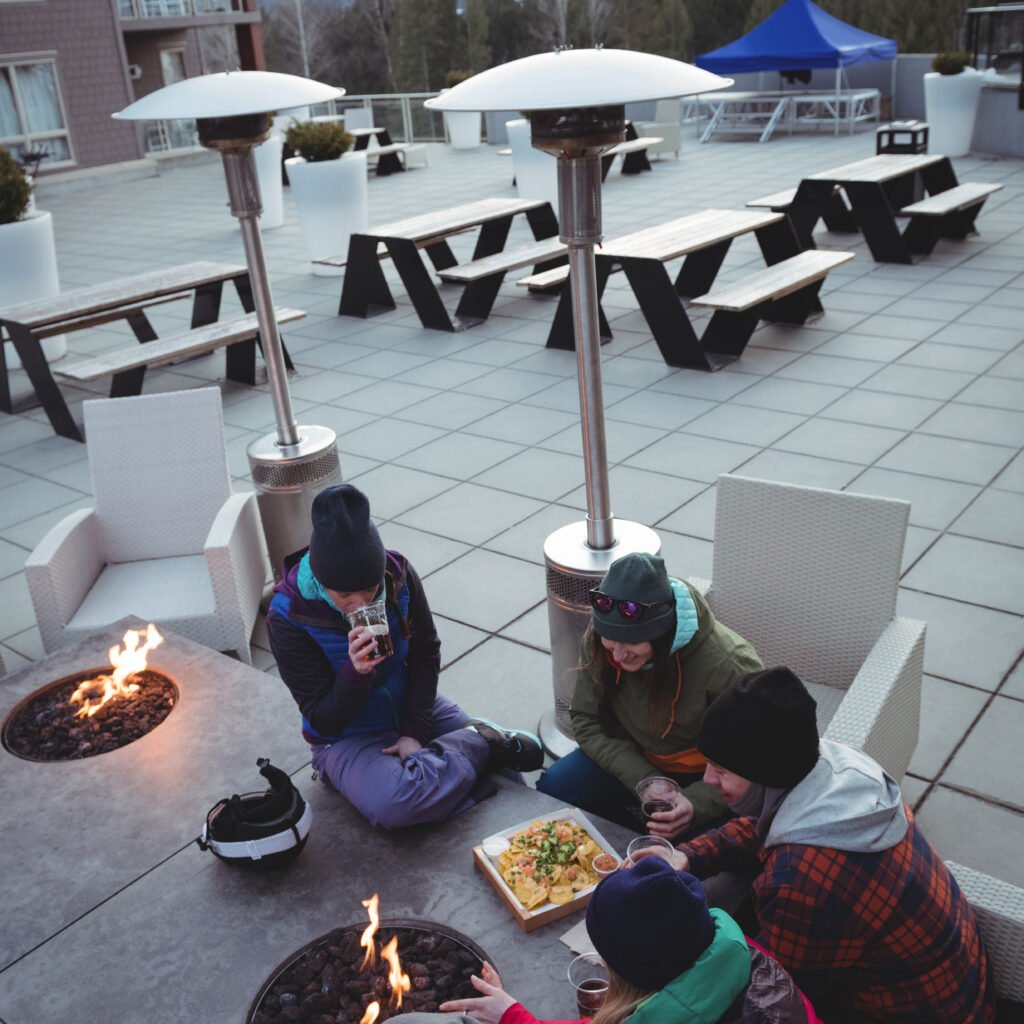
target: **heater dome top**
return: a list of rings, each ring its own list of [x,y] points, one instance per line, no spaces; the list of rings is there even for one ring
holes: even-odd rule
[[[345,95],[343,89],[294,75],[260,71],[230,71],[184,79],[147,95],[112,115],[117,120],[148,120],[218,118],[266,113],[325,102]]]
[[[552,110],[617,105],[722,90],[731,85],[732,81],[678,60],[631,50],[594,48],[562,50],[526,57],[497,66],[468,79],[438,97],[425,101],[425,107],[436,110],[465,111]]]

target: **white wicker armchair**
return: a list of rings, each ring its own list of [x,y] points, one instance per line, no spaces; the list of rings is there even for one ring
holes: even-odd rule
[[[918,740],[926,623],[894,616],[909,504],[903,501],[725,475],[718,477],[712,581],[690,580],[707,593],[714,615],[753,644],[766,665],[789,665],[806,683],[818,702],[818,727],[826,737],[863,749],[898,780],[905,774]]]
[[[269,566],[254,493],[232,493],[226,454],[220,391],[216,387],[84,402],[83,407],[95,507],[70,514],[47,533],[26,561],[26,576],[44,647],[47,652],[132,614],[218,650],[232,650],[251,664],[250,640]]]
[[[997,994],[1002,998],[1024,1004],[1024,889],[948,860],[947,865],[977,916],[988,955],[992,964]]]
[[[649,155],[671,153],[678,158],[682,143],[682,128],[680,114],[680,100],[676,99],[665,99],[657,101],[654,122],[637,122],[635,126],[639,136],[658,137],[663,141],[651,145],[648,149]]]

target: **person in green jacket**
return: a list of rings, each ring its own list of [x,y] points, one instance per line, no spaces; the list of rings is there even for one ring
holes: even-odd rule
[[[822,1024],[786,970],[756,944],[746,940],[738,924],[721,909],[708,909],[703,888],[695,876],[675,870],[659,856],[646,856],[630,868],[616,872],[599,882],[587,908],[586,927],[593,946],[608,967],[609,985],[603,1004],[594,1016],[593,1024],[732,1024]],[[471,1024],[541,1024],[535,1017],[502,988],[500,976],[485,962],[481,976],[471,979],[481,998],[453,1000],[441,1004],[440,1011],[468,1015]],[[441,1024],[435,1015],[411,1014],[392,1018],[393,1024]]]
[[[644,778],[663,775],[677,781],[682,789],[671,810],[658,811],[646,819],[648,832],[677,841],[731,815],[716,790],[702,781],[706,761],[696,748],[700,727],[709,705],[737,679],[764,666],[751,645],[715,618],[701,594],[682,580],[668,576],[662,558],[638,552],[616,560],[591,595],[592,619],[583,637],[570,715],[578,748],[546,769],[536,788],[564,802],[634,829],[644,818],[634,787]]]

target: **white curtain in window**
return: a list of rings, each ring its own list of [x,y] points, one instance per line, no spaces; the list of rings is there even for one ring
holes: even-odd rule
[[[10,73],[9,69],[0,68],[0,137],[17,136],[23,134],[19,121],[12,88],[9,77]]]
[[[64,128],[53,70],[53,65],[46,63],[29,65],[16,67],[17,83],[27,123],[26,128],[29,133],[49,131]]]

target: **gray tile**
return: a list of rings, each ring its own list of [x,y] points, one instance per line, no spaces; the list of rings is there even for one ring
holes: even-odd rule
[[[445,392],[405,408],[399,415],[401,419],[445,429],[458,429],[485,418],[504,408],[505,403],[493,399],[470,395],[464,395],[453,392]]]
[[[541,502],[473,484],[459,484],[454,488],[400,516],[397,521],[408,526],[470,544],[479,545],[540,509]]]
[[[942,782],[1012,805],[1024,813],[1024,774],[1020,770],[1020,737],[1024,728],[1024,702],[997,695],[959,748],[942,777]]]
[[[905,540],[903,557],[901,567],[901,573],[905,573],[935,541],[940,535],[939,531],[908,525]]]
[[[425,579],[433,572],[460,557],[470,550],[470,546],[464,543],[414,529],[392,521],[384,524],[380,529],[385,546],[406,556],[420,577]]]
[[[513,526],[498,534],[485,544],[487,549],[543,565],[545,561],[544,546],[549,535],[571,524],[585,521],[586,512],[585,499],[577,508],[564,504],[550,504]]]
[[[1022,332],[1018,329],[1010,329],[988,326],[981,326],[961,321],[941,327],[928,339],[936,343],[976,347],[1001,352],[1009,352],[1022,341]]]
[[[950,402],[917,428],[923,433],[1019,447],[1024,444],[1024,412],[970,405],[959,402]]]
[[[1024,700],[1024,660],[1022,660],[1016,666],[1007,679],[1000,692],[1002,696],[1011,697],[1020,700]]]
[[[830,385],[784,379],[778,376],[763,379],[743,391],[726,407],[749,406],[812,415],[828,407],[844,393],[844,389]]]
[[[854,330],[845,332],[825,343],[815,350],[815,355],[826,356],[835,356],[886,363],[897,359],[919,343],[913,340],[873,336]]]
[[[620,462],[667,436],[670,432],[664,429],[623,422],[617,422],[612,430],[606,430],[606,444],[609,464]],[[571,454],[582,455],[583,445],[581,425],[577,423],[540,442],[538,446]]]
[[[396,458],[397,463],[428,472],[459,479],[469,479],[522,451],[522,446],[490,438],[464,433],[449,433]]]
[[[507,401],[518,401],[552,386],[559,379],[547,374],[526,372],[516,368],[505,367],[492,370],[483,375],[477,376],[455,387],[456,392],[475,395]]]
[[[782,450],[867,464],[877,460],[904,437],[904,432],[888,428],[830,420],[820,416],[808,420],[772,446]]]
[[[950,532],[993,542],[1024,547],[1024,495],[990,488],[984,491],[950,526]]]
[[[967,441],[912,434],[878,460],[878,467],[937,476],[967,483],[986,484],[1006,465],[1014,450],[1007,447]]]
[[[609,478],[612,510],[617,517],[635,521],[649,526],[658,521],[692,497],[695,485],[693,481],[626,465],[619,465],[610,469]],[[580,487],[566,495],[564,502],[586,507],[584,487]]]
[[[966,373],[893,364],[885,367],[865,382],[865,388],[896,394],[917,396],[925,398],[950,399],[972,381],[972,375]]]
[[[657,442],[626,461],[626,466],[668,473],[694,480],[714,482],[721,473],[732,472],[758,453],[760,449],[751,445],[743,445],[721,440],[704,438],[684,433],[675,433]]]
[[[488,632],[474,628],[434,613],[434,621],[441,641],[442,673],[461,657],[488,639],[490,635]],[[461,703],[461,699],[448,690],[448,676],[442,674],[439,685],[439,690],[457,703]]]
[[[550,631],[548,614],[548,603],[545,601],[501,630],[499,635],[528,646],[550,653]]]
[[[917,821],[924,833],[943,859],[948,859],[999,878],[1019,887],[1024,885],[1024,861],[1019,857],[1020,836],[1024,822],[1021,815],[968,795],[938,786],[927,796],[917,816]]]
[[[715,514],[715,487],[710,487],[655,524],[659,528],[664,528],[680,534],[684,534],[712,541],[714,540]]]
[[[649,390],[645,390],[625,399],[606,406],[606,418],[610,421],[622,421],[649,426],[676,429],[715,407],[715,403],[706,400]]]
[[[549,501],[557,500],[572,490],[575,482],[584,479],[584,466],[582,457],[534,448],[518,453],[496,467],[483,472],[474,479],[479,484]]]
[[[966,604],[958,600],[956,588],[951,588],[943,595],[937,596],[901,588],[898,601],[898,614],[927,621],[928,627],[925,650],[925,671],[933,675],[994,691],[1024,649],[1024,623],[1018,615]],[[970,642],[965,642],[964,637],[970,637]]]
[[[937,778],[962,737],[965,723],[973,722],[990,696],[986,691],[926,676],[923,680],[919,742],[908,770],[915,775],[932,781]]]
[[[979,493],[980,487],[914,474],[874,468],[867,470],[846,488],[853,492],[903,499],[911,502],[910,521],[914,525],[939,530],[944,529]]]
[[[344,452],[376,460],[391,460],[407,454],[444,435],[446,431],[442,428],[421,423],[407,423],[393,417],[381,419],[365,416],[359,413],[351,413],[354,423],[363,418],[370,420],[339,432],[338,446]],[[330,420],[334,418],[328,415],[320,416],[320,411],[328,411],[331,406],[320,406],[310,417],[316,416],[315,422],[338,429]]]
[[[756,478],[830,489],[841,489],[862,472],[863,467],[857,464],[781,451],[772,449],[760,453],[737,470],[741,475]]]
[[[856,386],[878,370],[877,363],[861,359],[846,358],[833,355],[823,355],[816,352],[811,354],[804,355],[778,370],[776,375],[779,377],[844,387]]]
[[[1017,380],[1024,380],[1024,351],[1019,349],[1004,357],[991,368],[990,374],[997,377],[1011,378]]]
[[[368,385],[334,400],[335,404],[353,410],[371,413],[379,417],[385,417],[395,414],[400,414],[418,403],[434,397],[441,393],[438,389],[420,386],[416,384],[397,382],[393,380],[374,381]]]
[[[44,514],[31,517],[2,529],[2,536],[7,540],[31,552],[50,529],[70,514],[80,509],[93,506],[91,497],[83,497],[78,500],[58,507]]]
[[[0,529],[7,531],[13,525],[81,499],[84,494],[73,489],[39,478],[30,477],[5,488],[3,501],[0,505]]]
[[[727,374],[714,374],[688,369],[677,369],[670,375],[650,385],[650,390],[665,392],[712,401],[725,401],[745,391],[763,378],[750,373],[738,372]]]
[[[772,410],[729,404],[723,404],[687,424],[686,432],[735,442],[767,444],[782,437],[804,421],[804,416]]]
[[[903,579],[903,586],[938,595],[955,594],[959,599],[990,608],[1024,614],[1024,592],[1019,584],[1024,577],[1024,549],[962,537],[946,535],[935,544]]]
[[[1024,411],[1024,387],[1012,379],[983,376],[964,389],[957,397],[960,402]]]
[[[26,560],[30,552],[19,545],[13,544],[0,538],[0,578],[8,577],[14,574],[22,572]]]
[[[939,329],[939,325],[936,321],[917,317],[911,317],[886,314],[882,314],[865,319],[858,325],[857,332],[866,335],[873,335],[885,338],[920,341],[929,337]]]
[[[490,551],[477,550],[439,570],[430,577],[430,598],[432,609],[441,615],[481,630],[495,632],[546,599],[545,576],[543,567]]]
[[[564,412],[521,406],[510,406],[472,423],[467,432],[526,445],[535,444],[572,425],[579,426],[579,416]]]
[[[1020,492],[1024,492],[1024,453],[1016,456],[1000,474],[992,484],[996,488]]]
[[[385,464],[359,475],[355,481],[370,500],[370,504],[374,517],[380,519],[391,519],[410,509],[414,509],[426,501],[455,486],[455,481],[395,465]]]
[[[912,430],[940,407],[941,401],[934,399],[886,394],[881,392],[857,389],[847,393],[831,404],[821,415],[829,418],[867,423],[900,429]]]
[[[989,350],[944,344],[924,342],[916,346],[895,362],[899,365],[918,366],[927,368],[977,373],[983,372],[1000,359],[1000,353]]]

